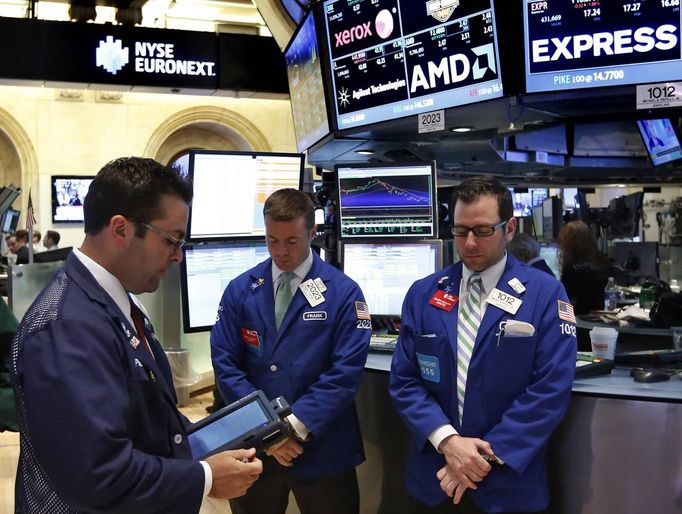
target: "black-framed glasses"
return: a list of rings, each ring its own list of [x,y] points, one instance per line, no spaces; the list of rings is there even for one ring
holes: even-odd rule
[[[473,232],[476,237],[491,237],[497,229],[503,227],[507,224],[508,220],[506,220],[494,225],[480,225],[473,227],[469,227],[462,225],[454,225],[452,228],[452,232],[455,237],[468,237],[469,232]]]
[[[168,244],[172,246],[176,249],[180,249],[187,242],[183,239],[179,239],[173,236],[164,230],[150,223],[141,222],[133,218],[127,218],[136,223],[137,223],[145,229],[149,231],[153,232],[165,239]]]

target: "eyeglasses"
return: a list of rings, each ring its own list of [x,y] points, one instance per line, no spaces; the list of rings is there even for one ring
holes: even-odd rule
[[[146,223],[138,221],[133,218],[127,218],[132,221],[141,225],[145,229],[149,231],[153,232],[165,239],[167,243],[177,249],[181,248],[186,242],[184,239],[179,239],[173,236],[167,232],[155,226],[150,223]]]
[[[455,237],[468,237],[469,232],[473,232],[474,236],[479,237],[491,237],[497,229],[503,227],[507,224],[508,220],[506,220],[494,225],[480,225],[473,227],[469,227],[461,225],[454,225],[452,228],[452,232]]]

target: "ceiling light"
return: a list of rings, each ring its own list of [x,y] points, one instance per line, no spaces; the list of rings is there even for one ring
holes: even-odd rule
[[[453,132],[460,133],[464,133],[472,131],[475,127],[467,126],[461,126],[459,127],[454,127],[450,129]]]
[[[358,150],[354,151],[358,154],[363,155],[372,155],[374,154],[374,150],[368,149],[364,149],[362,150]]]

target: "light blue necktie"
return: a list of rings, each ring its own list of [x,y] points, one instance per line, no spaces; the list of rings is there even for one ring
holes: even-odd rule
[[[457,385],[458,407],[460,422],[461,423],[463,414],[464,400],[468,369],[481,319],[481,276],[477,273],[473,273],[469,279],[468,293],[459,311],[457,337]]]
[[[275,317],[276,327],[279,331],[279,328],[285,315],[293,296],[291,291],[290,282],[296,275],[292,272],[283,272],[280,276],[278,289],[275,298]]]

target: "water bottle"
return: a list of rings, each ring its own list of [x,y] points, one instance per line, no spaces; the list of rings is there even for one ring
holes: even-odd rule
[[[619,294],[617,287],[615,284],[614,277],[609,277],[608,282],[604,290],[604,309],[608,311],[614,311],[617,307],[617,301]]]

